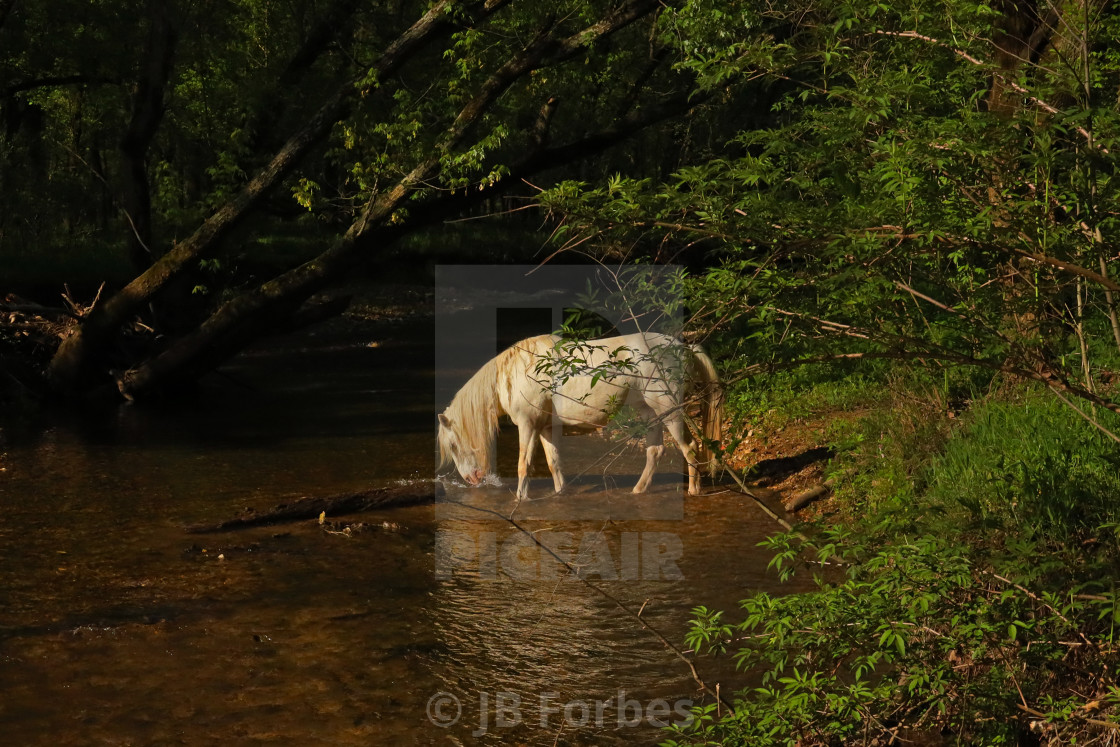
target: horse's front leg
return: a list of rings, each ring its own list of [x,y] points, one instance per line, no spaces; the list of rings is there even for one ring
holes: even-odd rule
[[[554,434],[551,425],[547,425],[541,430],[540,439],[547,463],[553,478],[555,492],[561,493],[565,486],[565,482],[562,474],[559,450],[554,440]]]
[[[657,465],[664,452],[663,439],[663,430],[660,423],[655,423],[646,435],[646,463],[642,474],[633,490],[634,494],[644,493],[648,488]]]
[[[522,499],[528,499],[529,474],[531,469],[533,456],[535,449],[535,442],[539,434],[531,425],[518,424],[519,442],[518,477],[517,498]]]

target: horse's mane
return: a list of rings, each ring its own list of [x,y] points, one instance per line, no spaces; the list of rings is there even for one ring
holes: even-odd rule
[[[533,363],[543,352],[553,346],[555,338],[549,335],[542,335],[520,341],[501,352],[481,367],[455,395],[445,413],[453,423],[463,445],[477,453],[480,468],[490,474],[494,469],[496,439],[499,428],[499,418],[504,412],[499,399],[499,380],[508,388],[511,384],[511,378],[531,371]],[[447,465],[453,458],[441,440],[440,445],[441,466]]]

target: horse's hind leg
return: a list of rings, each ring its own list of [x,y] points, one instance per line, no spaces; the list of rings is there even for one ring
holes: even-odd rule
[[[689,482],[688,493],[697,496],[700,492],[700,482],[699,465],[696,457],[695,444],[690,437],[689,433],[684,424],[683,418],[679,416],[670,418],[666,424],[668,430],[680,449],[688,465]]]
[[[565,483],[561,468],[560,456],[558,448],[554,440],[554,434],[551,425],[546,425],[540,434],[540,439],[547,463],[553,478],[554,484],[555,492],[559,493],[564,489]]]
[[[643,493],[647,490],[658,462],[664,452],[662,427],[660,423],[655,423],[646,436],[646,464],[642,474],[633,490],[634,493]]]

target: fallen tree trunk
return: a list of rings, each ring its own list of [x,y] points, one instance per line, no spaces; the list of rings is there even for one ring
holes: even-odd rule
[[[433,481],[392,487],[373,488],[356,493],[339,494],[326,497],[305,497],[286,504],[280,504],[264,512],[258,512],[214,524],[191,525],[186,528],[187,533],[197,534],[226,532],[254,527],[319,518],[324,513],[331,517],[374,510],[405,506],[429,504],[444,493],[443,486]]]
[[[818,499],[828,494],[831,490],[831,482],[827,481],[826,482],[817,484],[795,495],[786,503],[784,507],[787,513],[793,513],[808,505]]]

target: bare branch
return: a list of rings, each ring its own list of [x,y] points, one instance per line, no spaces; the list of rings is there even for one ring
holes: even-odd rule
[[[1112,291],[1120,291],[1120,284],[1104,275],[1066,261],[1037,252],[1021,249],[1012,249],[1015,253],[1041,264],[1048,265],[1085,278],[1091,280],[1105,288]]]
[[[74,85],[112,85],[121,84],[121,80],[100,76],[94,76],[83,74],[69,74],[50,76],[26,80],[13,83],[0,90],[0,99],[7,99],[20,93],[46,88],[55,88]]]
[[[930,36],[913,31],[905,31],[899,32],[880,29],[873,33],[880,35],[919,40],[945,49],[971,64],[981,67],[990,66],[976,57],[964,51]],[[1022,95],[1026,103],[1056,116],[1061,112],[1058,108],[1034,95],[1030,91],[1001,73],[995,72],[992,74],[1013,91]],[[1091,132],[1083,126],[1078,125],[1073,129],[1084,137],[1089,144],[1097,149],[1102,153],[1109,153],[1108,149],[1100,145],[1094,138]]]

